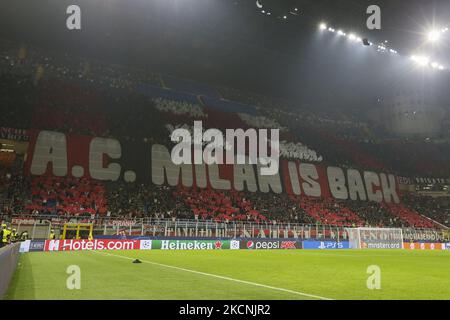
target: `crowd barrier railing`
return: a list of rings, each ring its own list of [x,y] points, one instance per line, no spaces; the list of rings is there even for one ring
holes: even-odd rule
[[[94,236],[140,236],[163,237],[186,237],[193,238],[197,237],[206,238],[210,237],[229,238],[251,238],[264,236],[268,238],[296,238],[304,240],[327,240],[346,241],[348,236],[344,226],[338,226],[314,224],[288,223],[278,223],[242,221],[218,222],[210,220],[141,218],[120,218],[116,217],[93,219],[82,217],[75,218],[71,217],[37,216],[14,216],[3,219],[20,234],[25,231],[28,233],[28,239],[47,239],[52,229],[57,235],[61,234],[64,224],[68,222],[75,223],[93,223]],[[450,230],[444,229],[423,229],[402,227],[403,234],[406,241],[450,242]]]

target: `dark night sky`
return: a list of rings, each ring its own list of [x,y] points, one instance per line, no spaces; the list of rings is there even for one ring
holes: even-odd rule
[[[327,33],[321,34],[316,27],[320,21],[360,34],[374,42],[386,39],[401,53],[409,54],[422,48],[425,31],[431,28],[434,22],[439,26],[450,25],[450,1],[412,0],[387,0],[377,1],[355,0],[260,0],[275,13],[269,17],[260,13],[253,0],[24,0],[0,0],[0,35],[5,38],[61,52],[145,68],[162,73],[175,75],[199,81],[268,93],[275,96],[287,96],[301,103],[327,108],[351,107],[356,108],[372,107],[377,97],[388,95],[389,89],[403,83],[435,83],[441,95],[439,99],[449,106],[446,87],[450,84],[448,72],[422,74],[413,68],[407,57],[391,57],[377,53],[372,49],[356,45]],[[66,9],[69,4],[78,4],[82,11],[82,31],[68,31],[65,27]],[[366,9],[369,4],[378,4],[382,11],[382,30],[369,31],[365,26]],[[437,59],[450,67],[449,38],[434,51]],[[302,13],[297,17],[290,16],[286,22],[275,17],[279,14],[294,6]]]

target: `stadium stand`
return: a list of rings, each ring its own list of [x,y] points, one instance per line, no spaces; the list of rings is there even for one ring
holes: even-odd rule
[[[340,226],[363,226],[363,220],[354,212],[340,203],[329,199],[318,199],[307,197],[293,197],[293,200],[297,202],[300,208],[304,210],[320,224]]]
[[[50,176],[40,176],[31,178],[31,203],[25,205],[25,210],[41,213],[45,215],[71,215],[75,216],[82,215],[102,215],[106,214],[106,208],[105,189],[102,184],[93,180],[82,178],[62,178]]]
[[[429,141],[375,140],[373,132],[378,129],[360,119],[333,114],[326,114],[296,107],[290,103],[228,88],[219,88],[123,67],[74,57],[67,58],[32,47],[25,47],[1,40],[5,49],[0,58],[0,109],[1,115],[0,126],[21,129],[41,129],[93,136],[121,138],[126,141],[141,141],[171,145],[170,132],[173,128],[190,126],[193,120],[202,118],[205,128],[281,128],[281,156],[286,159],[293,159],[372,170],[384,170],[406,176],[441,176],[450,173],[450,150],[448,141],[438,144]],[[147,186],[139,183],[101,182],[83,178],[29,177],[18,171],[2,168],[0,177],[1,183],[2,214],[7,215],[40,215],[134,217],[285,223],[292,222],[342,226],[408,226],[420,228],[435,228],[440,226],[427,217],[449,226],[449,205],[438,205],[439,201],[428,197],[406,197],[403,204],[392,204],[312,198],[270,193],[263,196],[257,193],[174,187]]]
[[[419,214],[414,210],[408,207],[403,204],[386,204],[382,203],[381,205],[394,215],[398,217],[404,221],[408,223],[409,226],[419,228],[432,228],[436,226],[432,221],[428,220]]]
[[[436,221],[445,225],[449,225],[450,221],[450,204],[448,198],[434,198],[430,196],[425,196],[409,195],[405,197],[404,196],[403,201],[411,208],[422,215],[429,217]]]

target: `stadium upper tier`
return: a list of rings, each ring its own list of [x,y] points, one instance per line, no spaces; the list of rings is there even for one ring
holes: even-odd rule
[[[123,138],[128,140],[156,142],[170,146],[170,131],[178,127],[191,128],[194,120],[202,120],[204,128],[276,128],[280,129],[281,157],[337,165],[345,165],[363,169],[382,170],[406,176],[428,176],[445,177],[450,171],[450,142],[440,143],[383,139],[377,130],[361,120],[333,112],[326,114],[311,111],[279,101],[254,94],[240,92],[235,89],[219,88],[151,73],[74,57],[60,56],[34,48],[25,48],[2,40],[3,51],[0,57],[1,83],[0,126],[23,129],[43,129],[97,136]]]

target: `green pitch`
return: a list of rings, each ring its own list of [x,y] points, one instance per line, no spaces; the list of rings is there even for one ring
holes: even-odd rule
[[[40,252],[23,254],[7,295],[7,299],[318,299],[322,298],[339,299],[450,299],[450,251],[364,250],[333,250],[327,251],[305,250],[287,250],[259,251],[241,250],[175,251],[151,250],[152,251]],[[369,290],[366,283],[369,276],[366,269],[371,265],[378,265],[381,271],[381,290]],[[69,290],[66,284],[69,275],[66,271],[70,265],[80,266],[81,275],[80,279],[81,289]],[[140,259],[143,263],[132,264],[134,258]]]

